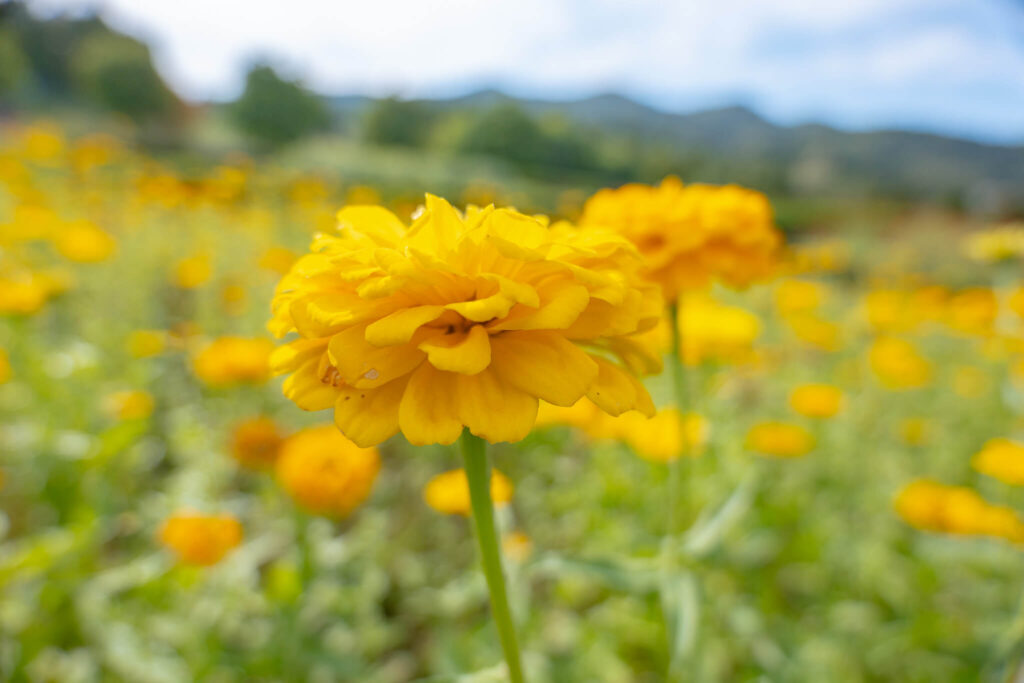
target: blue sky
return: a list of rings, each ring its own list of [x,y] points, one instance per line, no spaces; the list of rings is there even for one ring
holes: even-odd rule
[[[238,93],[246,65],[255,57],[267,57],[317,90],[329,93],[399,94],[405,96],[448,96],[491,85],[519,95],[559,99],[612,91],[626,94],[660,109],[679,112],[742,102],[781,124],[817,121],[852,129],[901,127],[960,135],[986,141],[1024,143],[1024,3],[1020,0],[850,0],[834,3],[817,0],[523,0],[380,0],[353,2],[346,0],[29,0],[40,13],[97,7],[109,22],[152,43],[159,68],[177,90],[190,99],[229,99]]]

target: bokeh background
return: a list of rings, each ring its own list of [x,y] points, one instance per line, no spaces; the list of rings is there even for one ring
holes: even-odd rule
[[[543,681],[663,681],[673,661],[688,681],[1013,681],[1024,641],[1022,538],[1024,390],[1024,5],[1013,0],[719,3],[610,2],[171,2],[0,1],[0,679],[20,681],[498,681],[504,676],[468,521],[444,479],[426,496],[428,482],[461,462],[453,447],[411,448],[400,436],[380,446],[380,469],[363,499],[349,488],[331,515],[309,507],[309,481],[272,463],[283,451],[336,451],[329,413],[305,413],[288,402],[267,370],[269,302],[276,282],[345,204],[382,204],[407,220],[431,191],[460,205],[492,203],[574,221],[594,191],[633,182],[735,183],[766,193],[788,244],[771,280],[738,292],[721,286],[688,298],[683,319],[693,447],[683,463],[684,564],[667,589],[660,568],[669,459],[681,446],[672,420],[612,427],[583,413],[549,415],[526,441],[491,451],[511,490],[499,513],[515,610],[531,677]],[[906,486],[921,478],[958,488],[939,502]],[[659,407],[674,402],[666,376],[647,382]],[[681,637],[665,639],[668,617]]]

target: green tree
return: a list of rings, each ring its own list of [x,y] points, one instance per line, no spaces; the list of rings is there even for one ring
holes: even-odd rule
[[[247,76],[244,92],[230,107],[230,116],[239,130],[258,144],[270,147],[277,147],[297,140],[317,131],[326,129],[332,120],[324,100],[295,82],[282,79],[271,66],[259,65],[252,68]]]
[[[17,38],[12,31],[0,28],[0,94],[9,94],[14,92],[27,80],[29,73],[27,60],[21,49]]]
[[[379,100],[367,114],[364,130],[365,139],[380,145],[418,147],[423,145],[429,137],[434,120],[434,115],[423,103],[412,101],[405,101],[393,97]]]
[[[127,36],[106,32],[98,32],[83,38],[75,50],[72,66],[75,84],[84,97],[100,107],[125,115],[138,122],[170,119],[180,106],[180,102],[163,81],[155,69],[147,46]]]

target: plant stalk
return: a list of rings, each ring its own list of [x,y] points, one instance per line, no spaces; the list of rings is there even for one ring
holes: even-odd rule
[[[506,661],[511,683],[524,683],[520,652],[507,595],[500,549],[495,526],[493,504],[490,491],[491,469],[486,450],[486,443],[466,430],[461,436],[460,443],[469,486],[473,521],[481,557],[481,562],[489,590],[492,613]]]

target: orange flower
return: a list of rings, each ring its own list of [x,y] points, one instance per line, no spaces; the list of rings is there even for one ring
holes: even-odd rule
[[[276,474],[281,485],[298,504],[315,514],[338,518],[346,517],[369,496],[380,467],[379,456],[376,448],[360,448],[346,438],[332,424],[303,430],[285,440],[276,463]]]
[[[166,520],[159,531],[159,539],[162,544],[174,552],[182,563],[191,565],[208,566],[216,564],[231,550],[240,544],[242,537],[242,528],[237,519],[228,515],[208,516],[186,511],[175,514]]]
[[[232,433],[230,451],[233,458],[243,466],[255,469],[271,467],[276,460],[283,440],[277,425],[270,417],[260,416],[243,421],[236,425]]]

